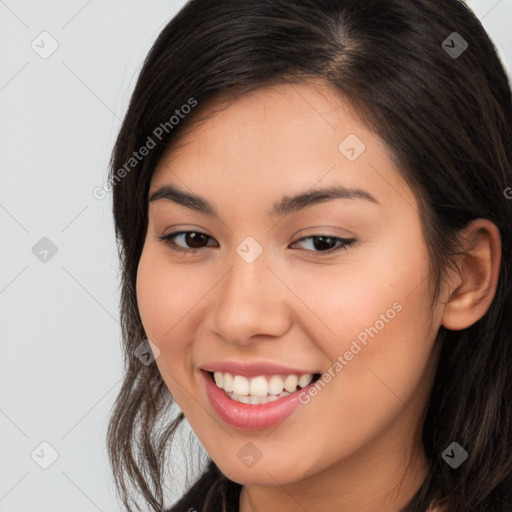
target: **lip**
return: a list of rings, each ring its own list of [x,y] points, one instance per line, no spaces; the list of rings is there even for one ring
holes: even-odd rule
[[[278,425],[294,412],[299,407],[303,405],[299,400],[299,395],[303,392],[307,393],[310,387],[314,385],[317,381],[312,381],[309,385],[287,396],[274,401],[263,404],[246,404],[232,400],[227,396],[223,390],[216,385],[208,371],[201,370],[201,375],[205,383],[207,395],[213,407],[221,418],[228,424],[236,428],[248,430],[260,430]]]
[[[201,369],[210,372],[218,371],[223,373],[228,372],[234,375],[238,375],[246,377],[254,377],[262,375],[297,375],[321,373],[318,371],[313,371],[297,369],[269,362],[242,363],[233,361],[220,361],[209,364],[205,364]]]

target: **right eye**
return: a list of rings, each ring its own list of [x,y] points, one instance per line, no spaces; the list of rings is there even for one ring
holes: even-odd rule
[[[201,251],[205,247],[196,247],[186,248],[176,244],[172,239],[179,237],[184,237],[183,240],[186,244],[192,244],[190,245],[198,244],[200,245],[208,239],[214,240],[213,238],[201,232],[195,231],[179,231],[163,236],[157,236],[156,238],[162,241],[172,250],[181,253],[187,253],[194,254]]]

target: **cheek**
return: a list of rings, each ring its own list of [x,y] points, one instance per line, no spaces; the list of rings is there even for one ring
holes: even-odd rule
[[[139,264],[137,274],[136,290],[138,307],[143,325],[146,333],[149,338],[153,340],[161,339],[162,335],[169,326],[167,319],[171,320],[168,315],[175,310],[169,308],[169,303],[172,299],[172,295],[164,293],[165,289],[167,288],[165,280],[162,276],[161,269],[151,256],[150,252],[144,248]]]
[[[197,280],[191,280],[189,274],[174,266],[170,266],[162,251],[150,244],[145,246],[138,266],[136,290],[138,306],[143,325],[149,338],[162,341],[173,338],[187,312],[197,304],[205,291]],[[166,346],[160,347],[165,350]]]
[[[426,317],[430,303],[426,280],[420,287],[421,279],[429,273],[422,249],[400,256],[399,251],[390,250],[387,254],[381,252],[378,266],[375,260],[367,267],[339,273],[337,280],[317,279],[309,289],[309,301],[316,306],[315,312],[325,325],[319,322],[315,315],[307,314],[308,321],[303,326],[332,363],[324,375],[325,388],[319,387],[318,398],[311,397],[311,407],[317,412],[311,416],[317,417],[326,404],[335,404],[321,424],[313,423],[310,429],[304,429],[305,445],[317,447],[316,453],[322,456],[315,462],[322,466],[344,456],[374,437],[395,419],[405,408],[411,422],[421,415],[422,400],[428,393],[430,382],[429,376],[432,360],[433,330]]]
[[[352,389],[350,403],[361,415],[365,412],[357,404],[375,403],[375,397],[386,395],[392,400],[396,399],[386,386],[405,397],[414,390],[428,362],[432,347],[434,330],[428,319],[430,297],[426,278],[429,270],[426,249],[419,243],[406,249],[402,244],[389,244],[370,251],[354,265],[348,264],[320,274],[309,281],[309,288],[303,282],[301,292],[315,314],[309,312],[303,316],[303,327],[322,349],[332,364],[332,373],[343,375],[332,388]]]
[[[364,343],[365,338],[372,339],[368,331],[380,338],[387,331],[415,328],[420,324],[424,327],[422,320],[427,318],[429,299],[426,279],[429,269],[426,247],[421,244],[399,243],[389,235],[389,242],[365,246],[353,258],[349,253],[340,265],[310,267],[307,272],[292,271],[289,276],[291,287],[309,308],[302,318],[312,339],[318,340],[324,338],[326,348],[331,347],[330,353],[333,357],[349,349],[352,339],[359,339]],[[401,337],[389,341],[392,346],[401,342]],[[414,232],[413,238],[421,239],[421,234]]]
[[[194,291],[194,284],[179,270],[171,269],[161,250],[150,243],[145,246],[138,266],[136,288],[138,307],[145,332],[147,336],[160,350],[160,356],[156,358],[156,363],[169,391],[184,413],[193,418],[194,410],[191,406],[188,393],[184,392],[184,388],[190,389],[190,342],[191,336],[184,331],[187,326],[186,315],[205,292],[198,289]]]

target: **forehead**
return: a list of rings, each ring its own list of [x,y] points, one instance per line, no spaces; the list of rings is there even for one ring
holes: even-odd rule
[[[388,196],[395,188],[395,195],[410,195],[410,191],[400,175],[389,151],[382,139],[364,124],[349,101],[331,86],[323,83],[306,84],[281,84],[252,91],[234,99],[223,98],[198,107],[186,129],[173,141],[154,172],[150,193],[160,186],[172,182],[181,187],[204,188],[210,193],[218,186],[235,193],[245,190],[253,194],[268,195],[270,191],[278,189],[301,190],[319,185],[343,184],[348,187],[357,188],[364,184],[373,196]]]
[[[297,135],[296,146],[300,146],[305,139],[315,143],[316,133],[322,134],[327,129],[336,132],[341,136],[348,129],[360,133],[367,138],[371,133],[359,117],[354,107],[343,93],[330,84],[322,81],[314,81],[306,84],[280,84],[263,87],[243,94],[233,95],[227,93],[198,105],[185,119],[185,127],[171,143],[166,154],[174,153],[195,141],[204,145],[221,140],[227,148],[237,144],[253,145],[257,142],[269,142],[274,145],[292,143]],[[228,141],[224,138],[227,133],[231,136]],[[248,134],[252,137],[248,140],[243,137]]]

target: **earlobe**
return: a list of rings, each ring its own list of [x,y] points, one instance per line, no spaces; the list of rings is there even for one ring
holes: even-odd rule
[[[455,330],[464,329],[472,325],[485,315],[495,295],[498,281],[501,258],[501,238],[497,226],[488,219],[475,219],[462,231],[461,237],[465,250],[465,254],[460,256],[456,280],[449,283],[451,292],[445,305],[441,323],[446,329]]]

